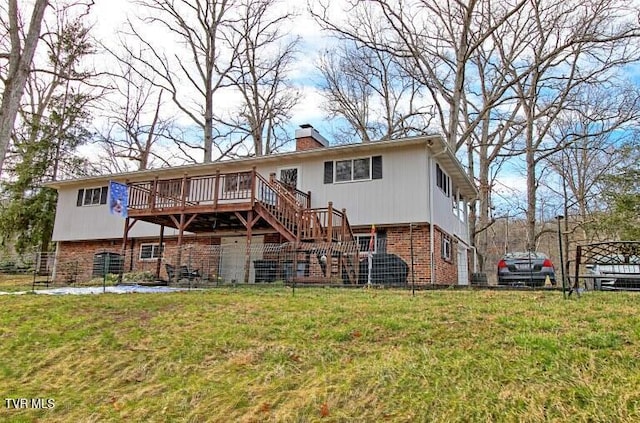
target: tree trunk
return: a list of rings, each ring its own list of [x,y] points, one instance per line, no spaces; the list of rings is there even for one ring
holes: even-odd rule
[[[9,56],[8,69],[0,111],[0,174],[1,174],[21,99],[24,92],[25,85],[40,35],[41,25],[48,2],[47,0],[36,0],[32,14],[28,32],[24,41],[24,47],[21,52],[21,44],[17,0],[9,0],[8,11],[9,28],[11,43],[11,50]]]

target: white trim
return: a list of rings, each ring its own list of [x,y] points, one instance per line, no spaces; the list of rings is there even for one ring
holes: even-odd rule
[[[361,233],[354,233],[353,235],[358,246],[359,253],[362,257],[362,255],[366,255],[368,252],[368,246],[366,250],[361,250],[360,247],[360,238],[365,238],[370,239],[371,237],[371,232],[363,232]],[[378,241],[377,232],[373,234],[374,240],[374,247],[372,253],[375,254],[377,253]]]
[[[282,170],[295,169],[297,170],[297,177],[296,186],[295,188],[299,190],[301,189],[301,167],[300,165],[296,165],[294,166],[286,166],[278,167],[276,170],[276,176],[278,180],[282,182],[281,178],[281,174]]]
[[[155,261],[159,259],[161,257],[160,252],[160,244],[158,243],[140,243],[139,253],[138,257],[138,261]],[[152,247],[151,252],[151,257],[145,258],[142,257],[142,255],[143,247],[147,247],[145,246],[150,246]]]
[[[335,184],[350,183],[368,181],[372,181],[372,176],[373,156],[363,156],[361,157],[349,158],[339,159],[333,160],[333,183]],[[357,160],[362,160],[367,158],[369,163],[368,170],[368,177],[364,178],[354,179],[354,169],[353,162]],[[337,163],[351,161],[351,179],[338,181],[337,178]]]
[[[441,236],[441,244],[440,242],[441,250],[441,258],[452,263],[453,259],[453,254],[452,250],[453,244],[453,238],[449,235],[440,230]]]

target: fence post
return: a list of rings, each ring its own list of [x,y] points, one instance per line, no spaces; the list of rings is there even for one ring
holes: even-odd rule
[[[106,254],[106,250],[103,249],[103,258],[104,256],[103,265],[103,292],[106,292],[106,287],[107,271],[110,267],[110,255]]]

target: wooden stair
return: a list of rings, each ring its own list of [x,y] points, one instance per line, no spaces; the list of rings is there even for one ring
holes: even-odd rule
[[[329,243],[339,245],[343,243],[351,243],[355,240],[346,215],[346,210],[335,210],[331,201],[326,208],[310,208],[310,200],[304,193],[286,186],[272,176],[269,181],[257,173],[256,180],[256,198],[255,209],[258,214],[291,243],[295,243],[297,250],[308,252],[315,248],[313,243]],[[353,284],[357,283],[357,254],[355,259],[350,255],[340,251],[338,247],[332,249],[331,253],[325,258],[326,262],[320,263],[325,280],[335,280],[339,279]]]

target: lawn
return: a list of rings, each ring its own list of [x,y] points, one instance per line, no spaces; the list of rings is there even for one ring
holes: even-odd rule
[[[637,294],[596,292],[565,300],[559,292],[453,290],[416,292],[384,290],[308,289],[271,289],[228,288],[178,293],[76,296],[0,295],[0,421],[92,422],[121,421],[253,422],[258,421],[363,421],[514,422],[563,421],[640,421],[640,298]],[[52,409],[15,408],[10,400],[39,398]]]

